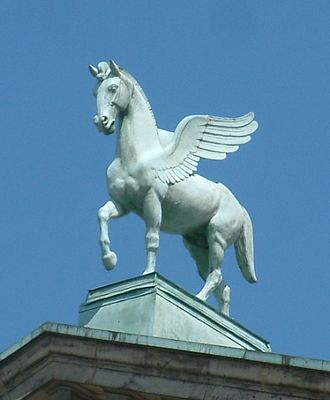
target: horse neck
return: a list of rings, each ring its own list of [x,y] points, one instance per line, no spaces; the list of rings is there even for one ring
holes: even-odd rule
[[[161,151],[162,148],[159,140],[157,126],[152,112],[150,108],[149,104],[139,90],[135,89],[128,107],[122,117],[120,133],[117,144],[117,156],[121,159],[122,163],[127,165],[134,164],[138,161],[144,158],[153,152]]]

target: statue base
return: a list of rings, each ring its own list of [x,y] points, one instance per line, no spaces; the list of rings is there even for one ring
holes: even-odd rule
[[[80,306],[80,317],[79,324],[86,327],[146,336],[190,342],[223,346],[228,347],[269,352],[271,347],[268,342],[249,331],[230,318],[217,312],[210,306],[163,277],[156,272],[131,279],[90,290],[85,303]]]

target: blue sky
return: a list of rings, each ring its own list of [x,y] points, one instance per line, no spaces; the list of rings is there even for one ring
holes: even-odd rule
[[[232,317],[246,327],[270,341],[274,352],[316,358],[330,359],[329,329],[330,283],[329,209],[330,89],[330,3],[326,1],[107,1],[94,3],[86,1],[4,1],[0,3],[1,78],[1,195],[0,309],[1,315],[0,352],[46,321],[77,324],[79,304],[84,301],[88,289],[139,275],[145,268],[144,223],[132,214],[111,224],[112,245],[119,257],[117,268],[109,273],[101,266],[96,211],[108,198],[104,171],[114,156],[115,138],[102,136],[94,127],[95,100],[92,95],[94,82],[87,69],[89,63],[112,59],[132,73],[144,89],[152,105],[159,127],[172,131],[184,116],[192,114],[210,114],[222,116],[238,116],[254,110],[260,126],[252,141],[222,162],[202,161],[198,173],[229,187],[248,210],[254,223],[256,263],[258,283],[250,286],[240,274],[232,250],[227,252],[222,272],[232,289]],[[182,245],[180,237],[162,234],[157,272],[195,294],[203,286],[193,262]]]

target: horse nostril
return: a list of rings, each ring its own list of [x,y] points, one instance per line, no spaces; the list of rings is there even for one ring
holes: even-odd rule
[[[107,123],[108,119],[108,117],[107,116],[103,116],[102,115],[101,120],[103,123]]]

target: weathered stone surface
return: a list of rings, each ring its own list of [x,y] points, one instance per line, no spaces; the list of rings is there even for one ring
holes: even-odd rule
[[[324,400],[330,397],[330,362],[285,356],[275,354],[169,340],[52,323],[47,323],[12,348],[1,354],[0,371],[0,398],[5,400],[28,399],[32,400],[47,399],[57,399],[57,395],[62,394],[70,399],[121,400],[152,400],[185,399],[208,400],[222,399],[235,400],[303,400]]]
[[[80,324],[88,327],[128,333],[183,341],[217,345],[251,350],[270,351],[269,343],[241,326],[233,320],[217,312],[206,304],[158,274],[153,273],[132,279],[95,289],[90,290],[85,303],[80,306]]]

